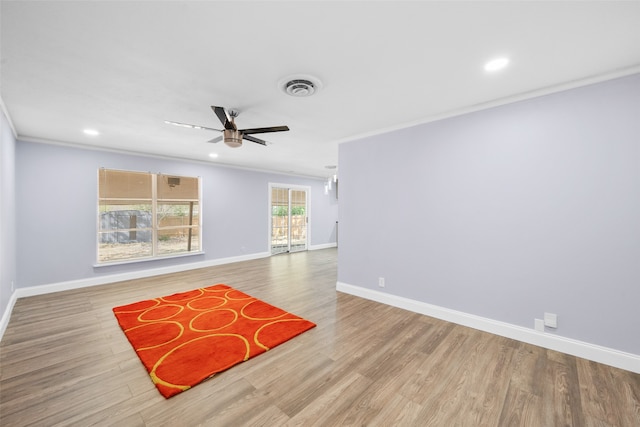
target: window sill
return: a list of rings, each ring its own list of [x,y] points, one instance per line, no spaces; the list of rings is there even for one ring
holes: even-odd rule
[[[128,260],[120,260],[109,262],[96,263],[92,266],[95,268],[106,267],[147,262],[154,261],[187,257],[199,255],[203,255],[206,253],[203,251],[195,251],[191,252],[176,254],[172,254],[164,256],[148,257],[144,258],[140,258]]]

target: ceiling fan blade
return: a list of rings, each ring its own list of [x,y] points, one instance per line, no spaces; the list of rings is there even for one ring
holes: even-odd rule
[[[217,143],[221,141],[222,141],[223,137],[223,135],[221,135],[208,141],[206,142],[213,143]]]
[[[242,138],[259,144],[266,146],[267,145],[266,141],[253,137],[252,136],[243,134]]]
[[[206,127],[202,126],[183,123],[179,122],[169,121],[165,120],[164,123],[182,127],[204,130],[208,130],[222,132],[222,130]]]
[[[225,129],[230,130],[237,130],[237,128],[234,122],[230,120],[227,114],[225,109],[223,107],[215,106],[211,106],[212,109],[219,119],[223,125]]]
[[[255,128],[249,129],[245,129],[239,130],[244,134],[250,134],[263,133],[274,132],[289,131],[289,130],[288,126],[273,126],[275,127]]]

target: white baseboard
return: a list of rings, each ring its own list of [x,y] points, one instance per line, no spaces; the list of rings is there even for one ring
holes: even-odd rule
[[[12,311],[18,297],[15,290],[10,297],[9,301],[1,319],[0,320],[0,340],[1,340],[7,327],[9,323]]]
[[[13,308],[18,298],[40,295],[112,283],[116,282],[136,279],[209,267],[243,261],[265,258],[271,256],[271,252],[261,252],[252,254],[218,259],[207,261],[184,264],[172,266],[148,269],[131,272],[106,275],[89,278],[53,283],[16,289],[13,293],[0,321],[0,341],[8,325]],[[336,247],[336,243],[329,243],[320,245],[310,246],[308,250],[316,250]]]
[[[173,266],[154,268],[131,272],[114,274],[95,277],[21,288],[16,289],[15,294],[18,298],[45,294],[82,288],[128,280],[150,277],[159,275],[179,272],[250,260],[265,258],[271,256],[271,252],[261,252],[257,253],[244,255],[199,262],[183,264]],[[336,247],[335,243],[317,245],[308,248],[314,250]]]
[[[69,281],[41,285],[16,289],[17,298],[39,295],[88,287],[99,285],[160,275],[185,271],[250,260],[268,257],[272,254],[268,252],[259,253],[192,263],[156,268],[124,273],[113,274]]]
[[[318,250],[332,248],[338,247],[336,243],[325,243],[327,244],[314,245],[310,245],[308,246],[308,250]]]
[[[159,275],[185,271],[250,260],[268,257],[272,254],[268,252],[262,252],[253,254],[224,258],[208,261],[184,264],[172,266],[149,269],[139,271],[107,275],[83,279],[54,283],[22,288],[17,288],[13,293],[0,321],[0,340],[1,340],[8,325],[13,308],[18,298],[33,296],[88,287],[128,280],[150,277]]]
[[[613,349],[538,331],[531,329],[438,306],[340,282],[337,282],[337,291],[349,294],[447,321],[491,333],[582,358],[640,374],[640,355],[623,352]]]

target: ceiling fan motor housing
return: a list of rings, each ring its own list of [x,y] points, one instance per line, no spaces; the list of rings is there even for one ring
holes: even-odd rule
[[[235,148],[242,146],[242,133],[237,130],[227,129],[223,130],[224,138],[224,143],[230,147]]]

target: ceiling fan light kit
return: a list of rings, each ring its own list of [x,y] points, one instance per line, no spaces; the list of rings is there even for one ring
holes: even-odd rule
[[[239,148],[242,144],[242,135],[239,131],[235,130],[229,130],[225,129],[223,132],[223,136],[224,142],[227,146],[234,148]]]
[[[223,107],[217,106],[210,106],[222,124],[224,129],[221,130],[202,126],[170,121],[165,121],[165,123],[177,126],[193,128],[193,129],[208,130],[222,132],[221,136],[212,139],[207,142],[212,143],[216,143],[223,140],[226,145],[233,148],[237,148],[242,146],[242,139],[246,140],[266,146],[268,144],[264,140],[251,136],[251,134],[288,131],[290,129],[286,126],[277,126],[261,128],[238,129],[235,123],[235,118],[239,115],[239,111],[234,109],[227,110]]]

